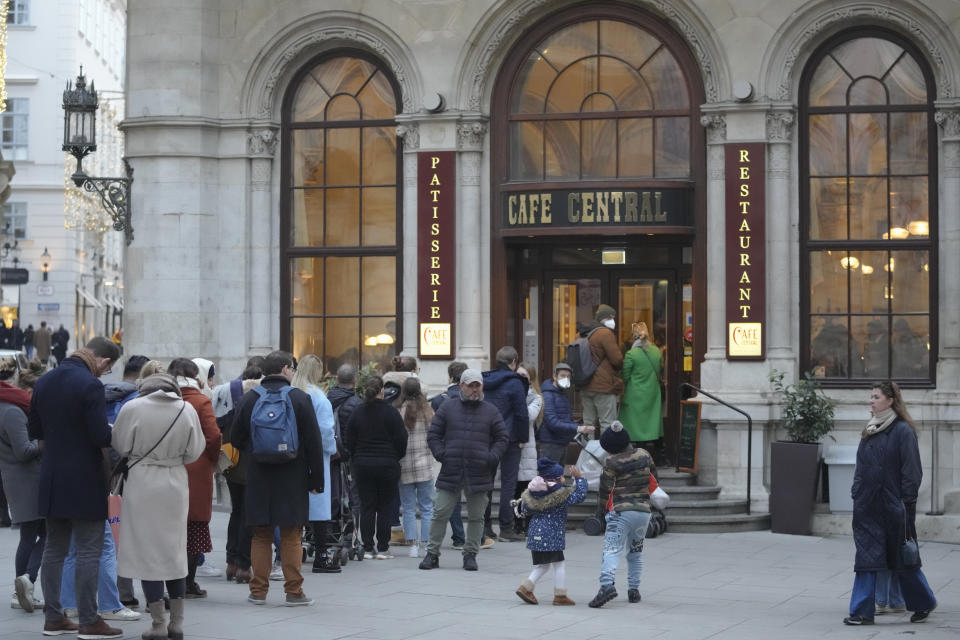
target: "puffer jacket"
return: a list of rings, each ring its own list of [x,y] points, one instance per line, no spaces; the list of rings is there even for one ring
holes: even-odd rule
[[[499,411],[511,443],[527,442],[529,435],[529,421],[527,407],[527,399],[528,381],[505,365],[499,363],[496,369],[483,372],[483,387],[485,400],[495,406]]]
[[[585,335],[595,328],[599,328],[590,335],[589,341],[592,358],[598,365],[594,374],[585,388],[586,391],[609,394],[622,394],[624,389],[623,382],[620,376],[620,371],[623,364],[624,356],[618,344],[615,332],[602,325],[594,324],[580,335]]]
[[[522,512],[530,518],[527,531],[527,548],[533,551],[561,551],[565,549],[565,535],[568,506],[584,502],[588,487],[586,479],[564,476],[562,484],[555,485],[546,492],[532,492],[528,489],[524,491],[521,497]]]
[[[540,442],[548,444],[558,444],[565,445],[572,441],[576,435],[579,424],[572,420],[572,409],[567,395],[550,380],[545,380],[542,385],[543,398],[544,404],[543,421],[538,433],[538,438]]]
[[[126,381],[122,381],[118,383],[110,383],[104,384],[105,398],[107,417],[107,422],[112,425],[115,421],[119,411],[125,403],[137,397],[138,391],[136,384]]]
[[[492,490],[493,486],[492,475],[508,445],[509,439],[502,417],[496,407],[486,401],[466,401],[461,398],[443,403],[434,416],[429,429],[427,441],[434,458],[442,464],[435,486],[439,489],[458,492],[463,486],[470,494]]]
[[[606,456],[598,490],[599,504],[606,504],[612,491],[612,510],[617,512],[630,511],[650,512],[649,498],[650,494],[650,475],[656,471],[652,458],[648,452],[641,448],[628,448],[625,452]]]

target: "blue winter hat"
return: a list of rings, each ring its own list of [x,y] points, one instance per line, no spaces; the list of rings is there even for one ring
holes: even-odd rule
[[[547,457],[541,457],[537,462],[537,470],[539,476],[546,479],[562,477],[564,470],[562,465]]]

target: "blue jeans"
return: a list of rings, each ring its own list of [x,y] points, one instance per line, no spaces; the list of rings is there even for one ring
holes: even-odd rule
[[[899,581],[907,610],[911,611],[930,610],[936,606],[936,600],[923,573],[920,569],[895,572],[891,575],[893,581]],[[878,572],[864,571],[857,571],[851,595],[850,606],[850,615],[857,615],[867,619],[873,619],[875,615],[875,599],[877,584]]]
[[[421,540],[424,544],[428,541],[430,527],[433,511],[433,498],[434,494],[433,479],[419,482],[409,483],[401,483],[399,487],[400,499],[402,507],[402,514],[403,528],[406,540]],[[417,526],[416,511],[419,507],[420,517],[420,536],[417,535]]]
[[[882,605],[887,605],[891,607],[903,607],[905,603],[901,590],[899,579],[890,570],[878,572],[876,584],[876,603]]]
[[[627,548],[628,576],[628,589],[639,589],[642,569],[642,554],[643,544],[651,514],[647,512],[637,511],[629,511],[619,512],[613,511],[606,514],[606,531],[603,549],[601,571],[599,582],[601,586],[614,586],[616,572],[621,553]]]
[[[452,541],[455,546],[462,546],[465,542],[465,532],[462,517],[462,508],[460,503],[454,506],[449,519]]]
[[[41,585],[45,600],[44,613],[47,622],[61,621],[63,608],[59,600],[65,558],[73,542],[76,546],[75,582],[80,625],[92,624],[97,619],[97,587],[98,571],[104,540],[105,520],[85,520],[48,517],[46,521],[47,537],[41,564]]]
[[[117,559],[115,545],[109,523],[105,527],[103,546],[100,558],[97,584],[98,610],[103,612],[119,610],[123,606],[120,601],[117,583]],[[72,540],[69,553],[64,562],[60,600],[62,608],[76,608],[75,580],[76,550]]]

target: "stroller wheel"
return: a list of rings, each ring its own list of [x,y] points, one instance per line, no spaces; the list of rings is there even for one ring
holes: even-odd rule
[[[340,564],[343,565],[348,562],[350,558],[350,554],[349,550],[345,548],[341,548],[339,552],[340,560]]]

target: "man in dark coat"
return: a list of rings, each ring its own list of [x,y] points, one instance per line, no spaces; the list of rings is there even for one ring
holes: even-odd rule
[[[70,335],[63,325],[61,324],[56,332],[52,335],[52,353],[57,360],[58,363],[65,359],[69,343]]]
[[[104,389],[98,378],[109,371],[120,355],[118,347],[107,338],[96,337],[53,370],[38,379],[31,400],[29,420],[30,438],[44,441],[39,490],[40,512],[46,519],[47,535],[41,569],[41,584],[46,603],[44,633],[52,635],[77,632],[98,637],[122,636],[122,631],[108,626],[98,614],[97,597],[99,562],[104,540],[104,522],[107,517],[107,490],[101,450],[111,444],[111,432],[106,419]],[[80,628],[64,615],[59,600],[64,560],[70,548],[71,536],[77,552],[75,588]]]
[[[473,369],[466,369],[461,376],[459,399],[445,402],[435,414],[428,432],[428,444],[435,459],[442,464],[436,483],[434,509],[426,555],[420,565],[421,569],[438,568],[439,551],[450,515],[455,505],[459,504],[461,493],[466,494],[468,525],[463,554],[463,569],[477,571],[476,555],[479,550],[483,526],[482,515],[488,500],[487,493],[493,486],[492,472],[496,469],[507,447],[509,436],[499,412],[493,405],[484,401],[482,373]]]
[[[252,455],[251,416],[260,396],[254,389],[245,393],[240,400],[231,434],[232,445],[247,455],[246,522],[253,530],[251,549],[251,566],[253,574],[248,601],[254,604],[265,604],[272,564],[271,546],[275,527],[279,527],[281,557],[287,606],[308,606],[314,602],[302,590],[303,578],[300,569],[302,556],[301,537],[302,526],[308,521],[309,503],[308,492],[319,493],[324,490],[324,469],[319,427],[310,397],[300,389],[292,388],[287,399],[292,405],[297,425],[298,443],[296,457],[287,462],[277,463],[257,462]],[[274,351],[265,357],[261,368],[264,375],[261,386],[273,392],[288,386],[295,370],[292,354],[282,351]]]
[[[461,374],[468,368],[466,362],[454,361],[448,365],[448,389],[430,399],[431,407],[435,414],[444,402],[452,398],[460,399],[459,387]],[[462,508],[458,501],[451,514],[450,521],[452,545],[456,549],[462,549],[465,542],[465,534],[462,516]],[[481,548],[489,548],[494,542],[492,538],[488,538],[483,541]]]
[[[483,373],[485,399],[499,410],[509,437],[509,444],[500,462],[499,539],[509,541],[525,541],[525,536],[515,533],[513,525],[514,513],[510,503],[514,498],[521,455],[521,443],[526,443],[529,438],[529,418],[526,401],[529,381],[515,372],[520,359],[515,348],[507,346],[497,350],[495,369]],[[493,532],[491,518],[491,499],[488,503],[484,517],[485,535],[497,539],[497,535]],[[497,472],[493,469],[494,478]]]

